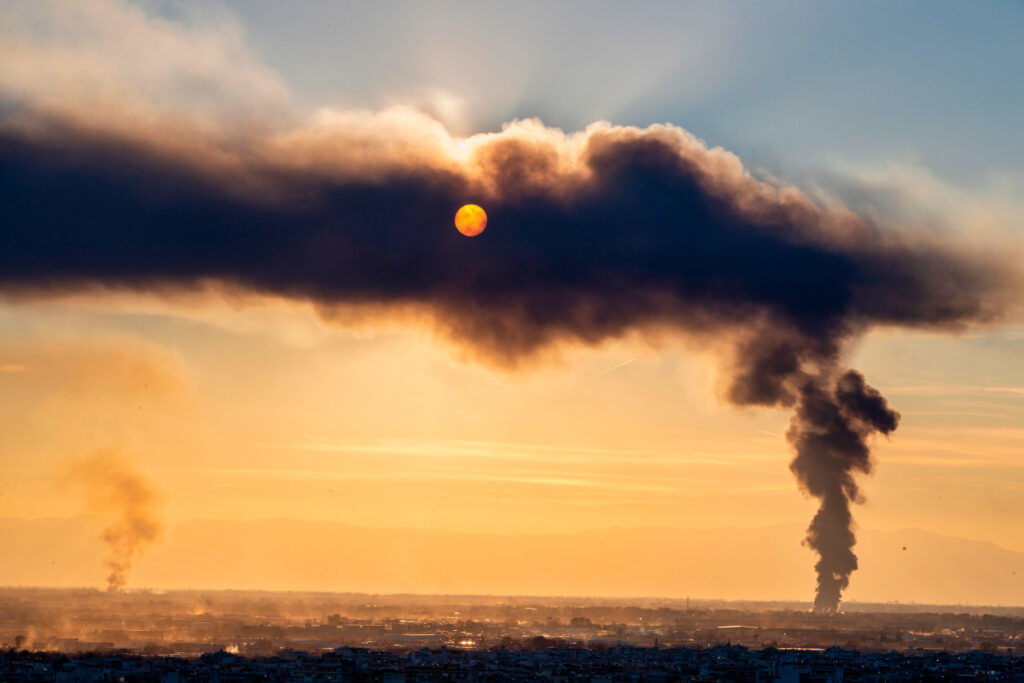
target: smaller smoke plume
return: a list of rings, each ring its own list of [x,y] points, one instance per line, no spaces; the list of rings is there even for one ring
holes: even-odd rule
[[[107,579],[107,591],[114,592],[125,586],[133,563],[146,547],[157,540],[163,531],[163,524],[155,513],[157,497],[149,482],[110,450],[101,450],[86,458],[75,460],[71,465],[68,475],[69,480],[86,490],[90,509],[98,514],[114,516],[114,520],[103,529],[99,538],[107,545],[109,551],[103,564],[109,572]]]

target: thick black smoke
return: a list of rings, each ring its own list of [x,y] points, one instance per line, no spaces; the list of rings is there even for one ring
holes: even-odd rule
[[[953,254],[934,245],[886,233],[843,208],[818,206],[797,190],[756,182],[729,153],[708,149],[679,129],[597,126],[568,139],[531,123],[472,141],[461,158],[407,133],[398,143],[364,134],[354,141],[346,129],[230,144],[165,138],[160,130],[131,135],[89,133],[50,124],[30,129],[7,127],[0,136],[0,199],[5,211],[0,233],[0,286],[8,290],[71,289],[87,283],[157,290],[213,280],[254,291],[314,301],[328,314],[346,307],[426,311],[443,333],[499,363],[513,364],[559,342],[595,344],[637,329],[672,328],[731,350],[729,399],[739,405],[796,405],[789,437],[798,452],[792,468],[807,492],[823,501],[807,539],[820,556],[817,607],[834,610],[855,564],[849,502],[859,500],[853,474],[870,470],[868,435],[895,430],[897,417],[857,372],[845,372],[840,359],[845,340],[874,325],[953,327],[994,315],[1005,276],[993,265]],[[478,238],[464,238],[451,227],[454,210],[467,201],[483,205],[489,214],[488,230]]]
[[[815,567],[819,578],[814,608],[824,611],[836,611],[842,590],[847,587],[850,575],[857,567],[857,559],[852,550],[855,540],[849,503],[862,501],[854,476],[855,472],[870,473],[872,465],[866,439],[872,432],[891,433],[898,426],[899,414],[889,409],[885,399],[874,389],[866,385],[862,375],[852,369],[839,377],[833,385],[809,378],[800,386],[798,404],[787,436],[798,452],[790,467],[805,490],[821,500],[821,505],[808,530],[807,543],[821,556]]]

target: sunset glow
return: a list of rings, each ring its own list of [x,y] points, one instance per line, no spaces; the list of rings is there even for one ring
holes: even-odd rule
[[[559,3],[501,7],[250,3],[21,2],[0,9],[0,200],[0,545],[0,585],[90,586],[105,590],[200,588],[791,600],[829,616],[855,600],[1024,605],[1024,227],[1024,161],[1013,151],[1024,95],[1016,69],[1024,57],[1009,8],[985,4],[969,21],[944,5],[933,25],[898,7],[883,32],[868,8],[646,4],[611,8]],[[482,650],[493,645],[466,633],[451,643]],[[939,36],[935,26],[971,24]],[[453,45],[452,35],[487,39]]]

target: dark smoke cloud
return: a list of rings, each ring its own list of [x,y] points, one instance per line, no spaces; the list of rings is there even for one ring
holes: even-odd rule
[[[163,531],[163,524],[156,513],[156,495],[148,481],[111,451],[98,451],[92,455],[72,462],[67,473],[67,480],[85,490],[91,510],[100,514],[115,517],[101,532],[100,538],[109,550],[103,564],[109,573],[107,577],[107,591],[115,592],[125,587],[134,561],[147,547],[158,539]]]
[[[446,335],[498,364],[513,365],[559,343],[597,344],[639,329],[672,329],[730,350],[728,399],[739,405],[796,406],[789,437],[797,452],[792,468],[806,491],[822,501],[808,534],[808,543],[820,556],[817,607],[834,610],[856,562],[849,504],[860,497],[852,475],[870,471],[868,436],[895,430],[897,417],[860,375],[842,367],[844,342],[872,326],[955,328],[997,316],[1007,296],[1007,271],[990,259],[963,256],[920,238],[886,231],[840,206],[819,206],[798,190],[753,180],[732,154],[708,148],[679,128],[661,125],[643,129],[596,125],[569,137],[528,120],[495,134],[458,141],[420,114],[342,115],[277,136],[247,140],[210,138],[161,128],[85,126],[44,119],[7,125],[0,136],[0,195],[6,215],[0,230],[0,286],[10,291],[69,289],[88,283],[157,291],[211,280],[252,291],[314,301],[329,316],[345,317],[352,310],[410,310],[425,315]],[[484,205],[490,227],[479,238],[465,239],[451,227],[454,211],[467,201]]]
[[[866,384],[862,375],[851,369],[841,375],[832,386],[823,383],[820,378],[808,378],[799,389],[799,401],[787,435],[797,454],[790,466],[803,488],[822,502],[808,530],[806,543],[821,556],[815,567],[819,578],[814,607],[819,610],[834,611],[838,608],[841,592],[849,584],[849,576],[857,567],[857,559],[852,550],[855,541],[849,503],[863,501],[853,475],[857,472],[868,474],[872,466],[866,438],[875,431],[888,435],[898,426],[899,414],[891,410],[879,392]]]

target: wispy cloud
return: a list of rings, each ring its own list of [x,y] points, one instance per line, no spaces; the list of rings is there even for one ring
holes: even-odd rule
[[[177,472],[208,475],[243,476],[263,479],[294,480],[355,481],[425,481],[487,482],[549,487],[557,487],[655,493],[675,493],[677,488],[656,484],[629,483],[618,477],[594,478],[553,475],[549,473],[541,473],[531,476],[520,473],[508,474],[477,472],[424,470],[395,472],[369,471],[351,472],[299,469],[219,468],[190,468],[171,471]]]
[[[960,395],[993,395],[1024,396],[1024,386],[1001,386],[944,384],[940,385],[921,384],[917,385],[886,386],[885,390],[888,394],[905,395],[937,396]]]
[[[307,441],[257,444],[262,448],[316,452],[330,452],[360,454],[383,454],[421,458],[475,458],[497,460],[552,462],[581,464],[592,463],[627,463],[637,465],[655,465],[704,464],[717,465],[754,460],[778,459],[776,454],[767,455],[728,447],[720,453],[683,447],[656,449],[620,449],[476,440],[445,440],[441,441],[387,440],[364,443],[350,443],[322,439]],[[714,444],[719,446],[728,445],[717,439]]]

